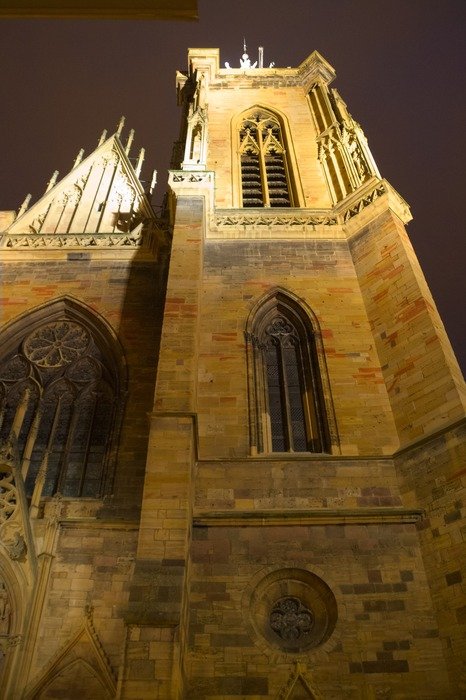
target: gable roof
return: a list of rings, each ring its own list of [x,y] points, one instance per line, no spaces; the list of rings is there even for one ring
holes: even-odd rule
[[[101,143],[87,158],[77,163],[67,175],[55,184],[53,178],[43,196],[28,209],[19,212],[17,217],[5,231],[9,234],[25,234],[54,236],[58,234],[127,234],[132,231],[144,220],[154,218],[154,213],[136,172],[129,158],[129,149],[131,134],[125,149],[120,140],[119,131]]]

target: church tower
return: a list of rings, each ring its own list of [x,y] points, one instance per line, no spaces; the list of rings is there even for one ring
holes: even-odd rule
[[[68,177],[50,186],[41,201],[15,216],[5,213],[1,255],[14,288],[7,310],[0,370],[6,447],[2,467],[0,579],[4,696],[129,699],[308,698],[456,698],[466,694],[464,502],[464,382],[405,229],[411,217],[408,205],[380,173],[363,131],[332,84],[335,70],[315,51],[296,69],[251,62],[245,50],[238,68],[220,65],[218,49],[189,49],[187,71],[176,74],[181,127],[169,174],[166,221],[155,218],[139,178],[142,156],[130,160],[131,134],[124,146],[121,128],[85,160],[81,153]]]
[[[188,73],[178,73],[177,88],[183,115],[181,135],[169,180],[173,238],[134,581],[139,594],[150,570],[153,590],[142,595],[144,611],[167,645],[166,657],[176,659],[170,694],[188,697],[353,698],[386,696],[455,697],[464,651],[464,598],[460,605],[460,541],[456,518],[459,510],[439,483],[460,485],[459,434],[465,399],[459,370],[404,228],[411,217],[406,202],[380,174],[362,130],[332,85],[335,70],[315,51],[296,69],[252,67],[246,55],[240,68],[220,67],[218,50],[191,49]],[[443,540],[441,565],[436,540]]]

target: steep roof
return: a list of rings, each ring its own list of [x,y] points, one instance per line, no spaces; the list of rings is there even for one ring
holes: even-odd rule
[[[28,209],[26,202],[20,210],[18,215],[4,233],[11,234],[26,234],[50,236],[68,234],[101,234],[128,233],[132,231],[144,220],[154,218],[150,203],[138,177],[143,154],[141,151],[135,170],[129,158],[129,154],[133,133],[131,132],[125,148],[120,139],[122,122],[119,130],[106,140],[101,139],[96,149],[83,161],[81,151],[74,166],[68,174],[56,183],[57,171],[53,176],[44,195]]]

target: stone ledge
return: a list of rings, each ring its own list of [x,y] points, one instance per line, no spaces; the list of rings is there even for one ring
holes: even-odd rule
[[[377,524],[382,523],[416,523],[424,517],[425,510],[421,509],[395,508],[361,508],[357,509],[317,509],[301,511],[297,510],[289,511],[262,510],[252,511],[204,511],[193,515],[193,527],[220,526],[224,527],[235,526],[263,526],[278,525],[282,526],[311,525]]]

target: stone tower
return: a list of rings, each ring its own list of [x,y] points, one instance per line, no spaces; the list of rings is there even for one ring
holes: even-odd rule
[[[456,698],[466,694],[464,496],[464,382],[404,227],[410,218],[408,205],[380,174],[361,129],[332,85],[335,70],[315,51],[298,68],[264,68],[243,55],[240,68],[220,67],[218,49],[191,49],[186,73],[176,75],[182,124],[169,177],[168,222],[155,219],[129,154],[132,137],[123,146],[121,128],[59,182],[52,181],[42,200],[14,216],[5,212],[1,253],[11,290],[7,299],[0,370],[5,446],[2,465],[0,581],[4,696],[14,698],[227,698]]]

